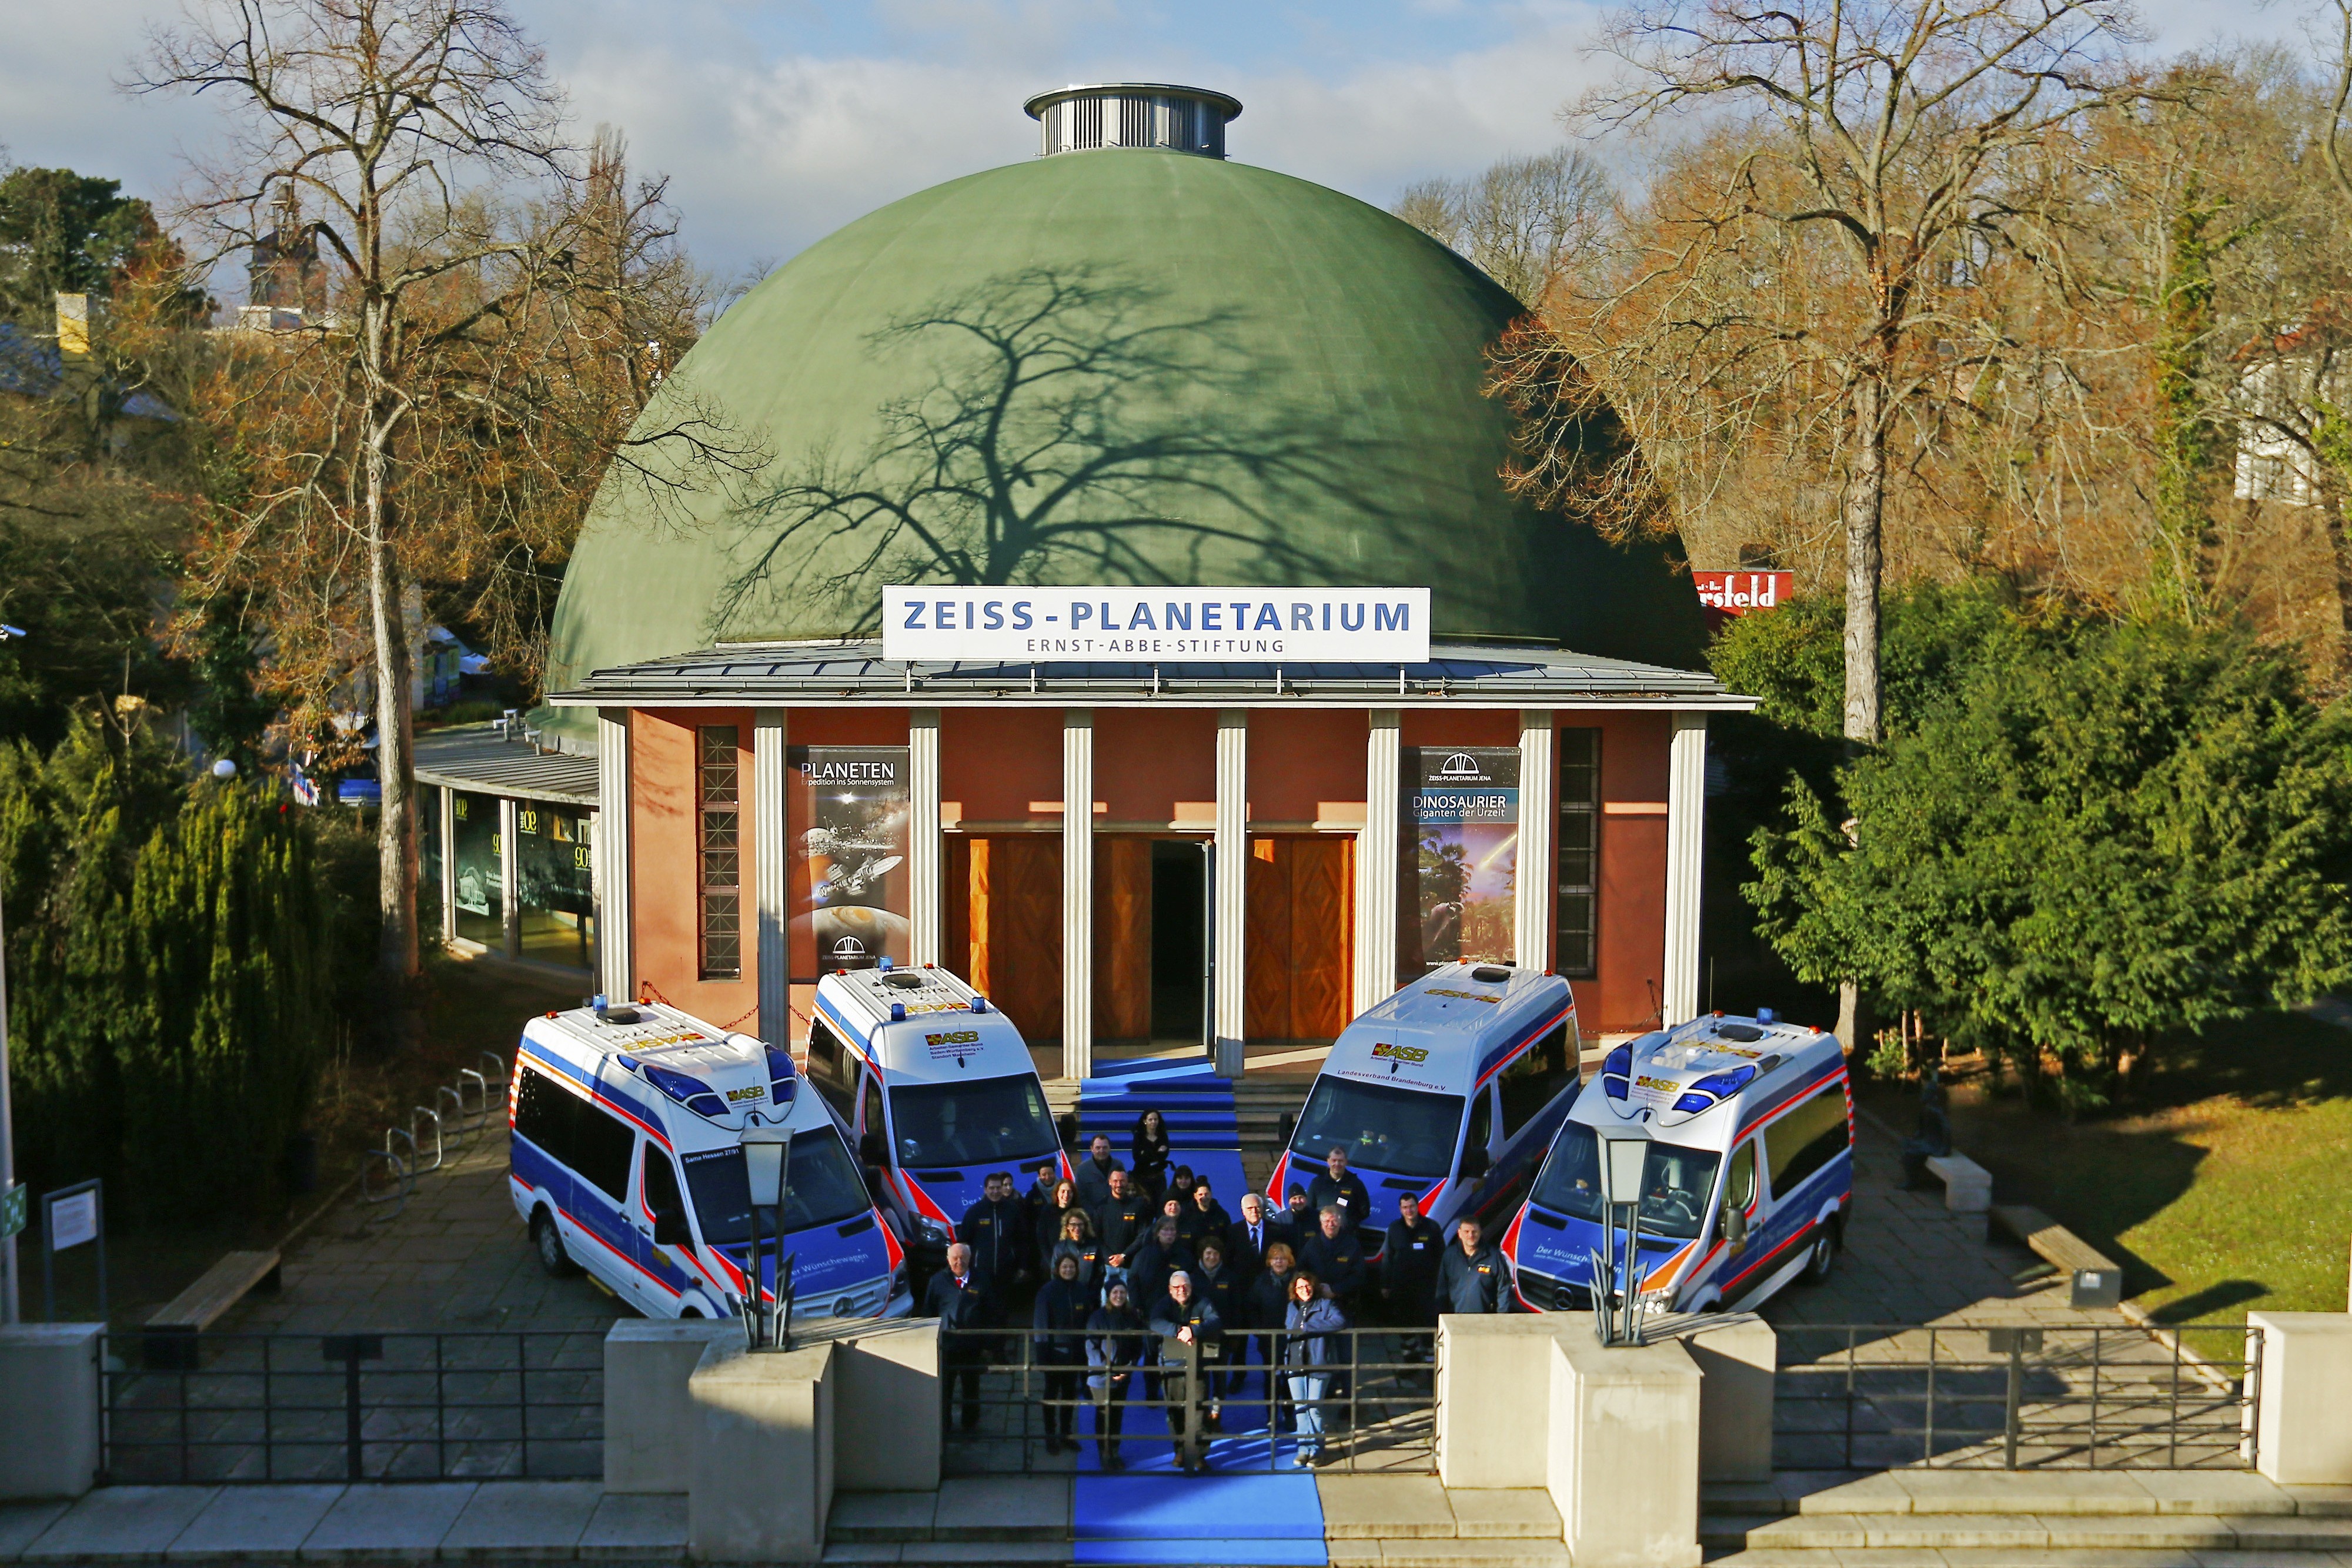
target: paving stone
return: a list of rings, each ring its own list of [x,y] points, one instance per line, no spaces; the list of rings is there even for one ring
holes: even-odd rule
[[[1951,1568],[2199,1568],[2203,1554],[2181,1550],[2075,1549],[2038,1551],[2026,1555],[2001,1550],[1950,1548],[1941,1553]],[[2316,1568],[2313,1565],[2297,1564],[2295,1568]],[[2264,1568],[2282,1568],[2274,1562]]]
[[[1325,1474],[1316,1476],[1327,1540],[1453,1539],[1457,1533],[1454,1511],[1449,1507],[1446,1490],[1433,1477]]]
[[[415,1484],[354,1484],[349,1487],[304,1542],[299,1554],[304,1561],[364,1560],[414,1562],[432,1560],[442,1540],[478,1488],[474,1482],[436,1482]]]
[[[441,1560],[491,1562],[571,1559],[602,1495],[601,1482],[505,1480],[480,1485],[439,1544]]]
[[[1383,1568],[1569,1568],[1570,1555],[1562,1541],[1446,1540],[1396,1539],[1381,1542]]]
[[[682,1558],[688,1542],[688,1498],[683,1494],[607,1494],[602,1498],[580,1538],[577,1551],[581,1560],[635,1562]]]
[[[1497,1489],[1452,1491],[1446,1495],[1455,1521],[1457,1539],[1563,1539],[1563,1523],[1549,1492],[1541,1489]]]
[[[226,1486],[174,1539],[166,1553],[173,1562],[234,1562],[295,1559],[302,1543],[346,1489],[342,1483],[306,1485]]]
[[[2242,1550],[2352,1551],[2352,1519],[2335,1517],[2244,1517],[2227,1521],[2235,1536],[2234,1542],[2214,1543],[2233,1545]]]
[[[64,1500],[0,1504],[0,1562],[12,1561],[32,1542],[51,1526],[71,1505]]]
[[[1822,1473],[1790,1472],[1789,1483],[1793,1512],[1848,1515],[1910,1512],[1915,1505],[1915,1498],[1899,1471],[1856,1476],[1846,1472]]]
[[[1064,1542],[1070,1539],[1072,1507],[1070,1479],[1061,1477],[994,1476],[984,1478],[950,1478],[941,1481],[933,1527],[935,1540],[981,1542],[1046,1540]]]
[[[927,1541],[932,1538],[937,1493],[929,1491],[889,1491],[864,1493],[839,1493],[834,1498],[827,1520],[827,1542],[852,1542]]]
[[[1334,1568],[1368,1568],[1382,1562],[1382,1550],[1379,1542],[1339,1539],[1327,1542],[1328,1560]]]
[[[2052,1548],[2160,1549],[2188,1550],[2229,1547],[2239,1543],[2230,1521],[2208,1516],[2157,1515],[2105,1518],[2079,1515],[2044,1518]]]
[[[2336,1517],[2352,1516],[2352,1486],[2295,1485],[2279,1489],[2292,1503],[2297,1513],[2308,1517]]]
[[[1945,1568],[1946,1559],[1939,1551],[1930,1548],[1903,1547],[1842,1548],[1833,1554],[1841,1568]]]
[[[1701,1539],[1724,1544],[1833,1551],[1843,1548],[1859,1548],[1871,1544],[1864,1527],[1865,1516],[1856,1515],[1793,1515],[1748,1519],[1701,1517]]]
[[[215,1498],[220,1489],[205,1487],[118,1486],[97,1489],[76,1502],[20,1552],[24,1562],[71,1559],[114,1563],[160,1560],[172,1542]]]
[[[2030,1550],[2046,1547],[2051,1540],[2047,1522],[2033,1515],[1975,1515],[1909,1516],[1867,1515],[1856,1518],[1865,1538],[1859,1543],[1866,1546],[1911,1548],[1987,1547]],[[2102,1542],[2087,1541],[2082,1544],[2106,1544]]]

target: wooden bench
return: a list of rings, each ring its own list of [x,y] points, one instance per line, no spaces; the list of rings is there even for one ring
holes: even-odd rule
[[[187,1370],[197,1365],[196,1338],[255,1288],[275,1291],[281,1285],[280,1255],[277,1250],[230,1251],[180,1294],[147,1318],[142,1343],[144,1364],[152,1370]]]
[[[1991,1206],[1991,1177],[1988,1171],[1965,1156],[1956,1154],[1929,1157],[1924,1162],[1926,1169],[1944,1183],[1948,1211],[1969,1213],[1986,1212]]]
[[[2037,1207],[2026,1205],[1994,1206],[1989,1212],[1988,1240],[2001,1231],[2015,1237],[2038,1256],[2069,1274],[2071,1304],[2076,1307],[2114,1306],[2120,1299],[2120,1266]]]

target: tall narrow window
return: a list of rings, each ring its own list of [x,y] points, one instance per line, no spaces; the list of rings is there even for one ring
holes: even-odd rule
[[[1592,728],[1561,728],[1557,740],[1560,767],[1558,892],[1558,964],[1561,975],[1589,978],[1594,972],[1598,868],[1600,731]]]
[[[698,730],[698,858],[701,977],[732,980],[740,977],[741,897],[740,733],[737,726],[711,726]]]

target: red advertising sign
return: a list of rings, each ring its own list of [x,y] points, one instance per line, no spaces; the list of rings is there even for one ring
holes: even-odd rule
[[[1794,573],[1784,571],[1696,571],[1693,574],[1702,603],[1709,609],[1726,614],[1739,614],[1749,611],[1775,608],[1793,593]]]

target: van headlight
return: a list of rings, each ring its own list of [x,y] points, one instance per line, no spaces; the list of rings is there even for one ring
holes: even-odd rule
[[[945,1225],[926,1217],[917,1216],[913,1220],[914,1232],[918,1240],[929,1245],[944,1246],[949,1242],[949,1230]]]

